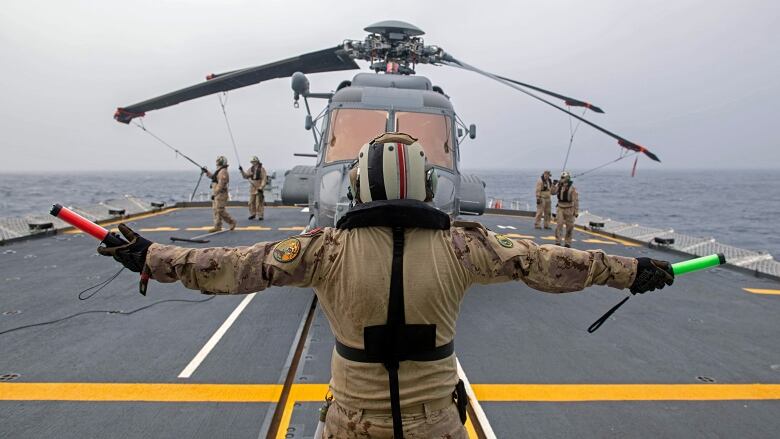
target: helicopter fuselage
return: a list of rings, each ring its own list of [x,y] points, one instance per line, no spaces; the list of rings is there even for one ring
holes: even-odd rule
[[[404,132],[418,139],[424,150],[429,164],[435,167],[438,177],[437,191],[432,204],[454,217],[460,213],[461,174],[459,168],[459,141],[456,114],[448,96],[438,87],[433,87],[429,79],[421,76],[413,76],[360,73],[350,82],[344,82],[331,97],[319,125],[320,136],[315,146],[317,164],[313,167],[296,167],[287,174],[283,194],[288,200],[296,196],[290,188],[299,187],[297,196],[301,198],[301,190],[307,189],[311,217],[310,226],[333,226],[349,208],[352,201],[348,198],[349,179],[348,170],[362,146],[384,132]],[[482,193],[481,203],[484,207],[484,188],[478,183]],[[303,178],[309,184],[300,184]]]

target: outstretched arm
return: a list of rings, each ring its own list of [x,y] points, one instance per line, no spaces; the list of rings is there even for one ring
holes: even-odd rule
[[[98,252],[107,256],[112,256],[126,267],[135,272],[143,271],[156,281],[166,283],[181,281],[185,287],[211,294],[244,294],[263,290],[271,286],[293,286],[304,287],[315,286],[324,279],[325,231],[292,237],[278,242],[261,242],[249,247],[231,247],[197,249],[157,244],[144,239],[121,223],[118,227],[129,243],[120,246],[110,247],[99,247]]]
[[[582,251],[550,245],[539,245],[529,240],[514,240],[502,235],[481,228],[461,229],[454,228],[452,232],[454,246],[461,262],[472,275],[473,282],[483,284],[505,282],[513,280],[522,281],[534,289],[554,293],[575,292],[592,285],[605,285],[620,289],[630,288],[636,275],[637,259],[611,255],[599,250]]]
[[[215,248],[195,249],[155,244],[150,247],[146,261],[152,278],[162,283],[181,281],[185,287],[215,294],[244,294],[263,290],[271,286],[294,286],[305,287],[310,286],[318,280],[317,273],[320,267],[320,259],[314,256],[322,246],[323,240],[319,239],[319,235],[295,237],[276,242],[261,242],[249,247]]]

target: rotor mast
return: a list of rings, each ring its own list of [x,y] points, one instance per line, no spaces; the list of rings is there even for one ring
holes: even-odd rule
[[[378,73],[409,75],[415,74],[415,68],[417,64],[435,64],[441,61],[445,52],[438,46],[426,46],[421,36],[425,34],[421,29],[409,23],[395,20],[388,20],[373,24],[363,29],[370,34],[363,40],[346,40],[343,47],[351,58],[369,61],[370,69]]]

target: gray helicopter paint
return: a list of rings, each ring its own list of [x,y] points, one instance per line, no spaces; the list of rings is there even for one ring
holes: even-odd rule
[[[424,90],[432,90],[432,83],[427,77],[419,76],[381,75],[370,73],[359,73],[353,77],[352,83],[352,87],[373,87],[394,88]]]
[[[312,168],[296,168],[287,173],[285,186],[290,185],[289,189],[283,189],[283,201],[297,203],[308,199],[311,217],[310,226],[332,226],[347,211],[351,203],[347,196],[349,187],[348,167],[352,160],[325,163],[330,135],[330,112],[336,109],[358,109],[387,111],[389,115],[386,130],[392,131],[396,129],[393,114],[398,111],[432,114],[440,114],[450,119],[453,162],[453,169],[436,166],[439,177],[439,187],[433,203],[437,208],[454,216],[460,213],[459,199],[461,190],[461,177],[458,169],[459,157],[456,116],[449,98],[442,93],[432,91],[433,87],[429,79],[421,76],[381,75],[370,73],[360,73],[354,76],[350,86],[343,87],[331,96],[325,112],[322,116],[320,143],[313,148],[318,154],[313,179],[311,174]],[[484,198],[484,186],[480,183],[469,185],[468,198],[472,203],[467,213],[478,214],[483,210],[472,201]],[[308,187],[312,189],[305,198],[302,191]],[[304,78],[297,77],[296,81],[300,83]]]
[[[423,107],[423,99],[419,92],[407,90],[386,89],[373,87],[367,87],[362,90],[361,102],[370,105],[384,105],[393,108],[419,108]]]

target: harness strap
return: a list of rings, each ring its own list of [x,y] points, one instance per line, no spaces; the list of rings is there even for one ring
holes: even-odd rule
[[[447,344],[439,346],[432,350],[414,353],[409,353],[402,358],[401,361],[415,361],[419,362],[438,361],[450,357],[454,352],[454,339]],[[336,350],[339,355],[344,358],[351,361],[365,363],[381,363],[385,360],[382,357],[364,350],[350,347],[336,340]]]
[[[393,229],[393,255],[391,272],[390,291],[387,320],[390,331],[386,331],[387,341],[386,347],[396,347],[403,341],[396,338],[398,328],[405,324],[404,298],[403,287],[403,264],[404,228],[396,225]],[[398,376],[399,359],[395,349],[386,352],[386,358],[384,365],[388,372],[392,415],[393,423],[394,438],[403,439],[403,428],[400,403],[400,392]]]

